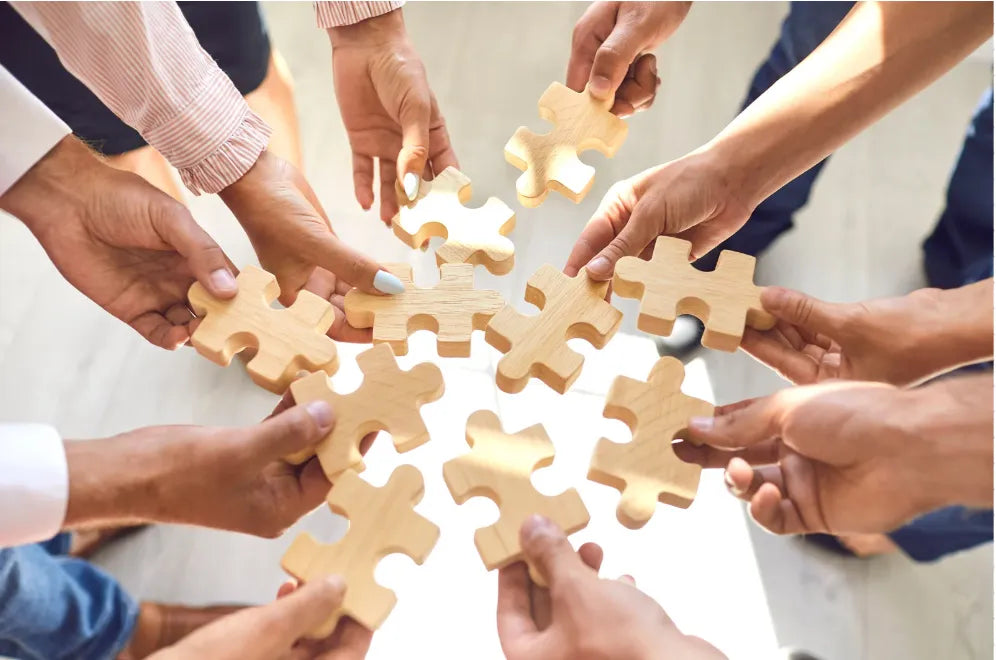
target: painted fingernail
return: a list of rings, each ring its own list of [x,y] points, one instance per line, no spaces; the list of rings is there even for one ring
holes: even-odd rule
[[[226,269],[222,268],[211,272],[209,276],[211,282],[214,288],[219,292],[227,293],[237,291],[237,284],[235,279],[231,273]]]
[[[409,172],[404,175],[403,183],[404,181],[404,190],[409,201],[414,201],[417,197],[419,186],[419,178],[415,173]]]
[[[403,293],[405,289],[404,285],[398,277],[389,272],[380,269],[376,274],[373,281],[373,285],[375,289],[383,293],[393,295]]]
[[[306,404],[305,409],[319,427],[323,428],[331,425],[333,413],[331,407],[327,401],[317,400]]]
[[[697,431],[708,433],[714,429],[714,418],[708,417],[692,417],[689,421],[689,427]]]
[[[527,541],[542,536],[554,533],[556,531],[556,527],[552,521],[545,517],[537,514],[532,514],[524,521],[522,529],[523,539]]]
[[[590,261],[587,266],[587,271],[598,274],[603,274],[610,270],[611,266],[607,257],[599,256]]]

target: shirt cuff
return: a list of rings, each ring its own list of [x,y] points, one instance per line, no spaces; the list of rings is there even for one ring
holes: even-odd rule
[[[195,101],[180,114],[168,123],[145,132],[143,136],[149,144],[158,150],[179,171],[182,181],[194,194],[219,192],[242,177],[254,164],[268,144],[271,128],[260,117],[250,110],[245,100],[221,69],[216,67],[195,97]]]
[[[0,547],[11,546],[47,540],[59,532],[64,522],[68,504],[69,482],[67,459],[62,440],[55,428],[40,424],[0,424],[0,538]]]
[[[400,8],[404,4],[403,0],[350,2],[323,1],[315,2],[315,8],[319,27],[324,29],[355,24],[367,19],[385,14]]]

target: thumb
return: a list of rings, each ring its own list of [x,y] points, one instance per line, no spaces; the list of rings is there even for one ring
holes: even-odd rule
[[[162,239],[185,258],[192,274],[213,296],[222,299],[232,298],[237,293],[237,285],[227,258],[216,242],[199,226],[190,213],[182,204],[176,203],[167,210],[155,216],[155,226]]]
[[[629,218],[620,231],[587,265],[586,269],[591,278],[598,281],[604,281],[612,278],[616,262],[624,256],[639,256],[658,234],[658,229],[642,206],[638,203]]]
[[[399,120],[402,132],[402,146],[397,159],[397,179],[401,184],[408,203],[417,199],[422,174],[425,169],[429,154],[431,105],[427,81],[423,77],[421,81],[414,80],[406,92],[399,111]]]
[[[573,549],[562,530],[552,521],[545,517],[535,514],[528,517],[520,530],[520,541],[525,559],[536,569],[551,589],[558,581],[569,580],[589,569],[583,564],[579,556]]]
[[[756,399],[746,405],[729,407],[728,411],[715,417],[691,417],[687,427],[687,440],[697,444],[727,449],[737,449],[750,447],[780,435],[781,427],[782,411],[788,399],[782,395],[789,389],[772,395]]]
[[[256,630],[266,632],[266,645],[279,650],[278,655],[290,648],[295,642],[323,624],[342,603],[346,588],[343,578],[337,575],[309,582],[298,588],[288,595],[258,609],[259,620]]]
[[[303,405],[297,405],[266,420],[252,429],[249,446],[254,456],[263,463],[314,447],[335,425],[335,417],[332,408],[326,401],[316,400]]]
[[[630,66],[640,53],[642,45],[638,37],[638,24],[627,19],[617,23],[608,37],[599,47],[594,56],[588,87],[592,95],[599,99],[605,100],[613,98],[625,78]]]
[[[797,291],[779,287],[766,287],[761,293],[761,303],[766,310],[779,319],[801,327],[813,333],[821,333],[832,337],[836,335],[842,323],[842,305],[822,301]]]

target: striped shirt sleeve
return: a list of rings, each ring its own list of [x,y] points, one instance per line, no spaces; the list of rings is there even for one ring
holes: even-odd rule
[[[263,120],[252,112],[229,78],[205,52],[175,2],[11,2],[15,9],[52,45],[66,69],[86,84],[101,101],[177,168],[185,185],[195,194],[219,192],[249,170],[267,145],[271,130]]]
[[[319,27],[324,29],[355,24],[367,19],[385,14],[399,8],[404,4],[403,0],[386,0],[382,1],[359,1],[355,2],[335,1],[320,1],[314,3]]]

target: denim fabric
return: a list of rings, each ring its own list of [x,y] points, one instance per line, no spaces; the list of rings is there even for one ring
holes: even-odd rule
[[[131,636],[138,613],[138,606],[113,578],[88,562],[63,556],[69,547],[69,534],[61,534],[44,543],[0,549],[0,655],[22,660],[105,660],[113,658],[124,648]]]
[[[922,516],[911,523],[889,534],[890,538],[911,558],[919,562],[933,561],[947,555],[993,541],[993,510],[970,509],[963,507],[947,507]]]

